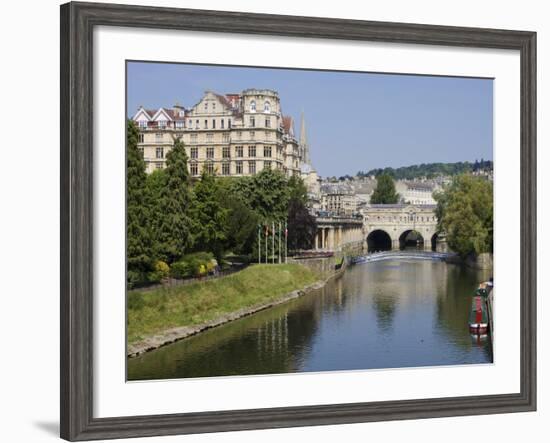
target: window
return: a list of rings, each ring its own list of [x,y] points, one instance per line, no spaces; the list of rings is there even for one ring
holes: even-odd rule
[[[192,127],[192,121],[190,118],[188,121],[188,128],[191,129]]]
[[[255,117],[250,117],[249,122],[249,126],[251,127],[255,127]]]
[[[256,112],[256,103],[253,99],[250,103],[250,112]]]
[[[190,166],[190,172],[192,176],[197,176],[198,174],[198,164],[196,163],[191,163]]]
[[[144,141],[144,134],[142,134],[140,133],[138,137],[138,141],[141,143],[145,142]]]
[[[200,128],[200,124],[198,118],[196,121],[196,129],[199,129]]]
[[[266,127],[270,128],[271,126],[271,120],[270,118],[266,118],[265,121],[265,127]]]
[[[212,120],[212,129],[216,129],[216,120],[214,120],[216,119]]]
[[[254,161],[249,161],[248,164],[248,170],[250,174],[255,174],[256,172],[256,162]]]
[[[162,147],[157,147],[156,150],[156,158],[159,159],[164,158],[164,148]]]
[[[271,157],[272,155],[272,148],[269,146],[264,146],[263,151],[264,158],[265,157]]]
[[[192,143],[197,143],[198,135],[195,133],[190,135],[190,139]]]
[[[214,147],[207,147],[206,152],[206,157],[210,159],[213,159],[214,157]]]
[[[221,119],[220,124],[221,129],[224,129],[224,119]]]
[[[156,169],[163,169],[163,162],[156,162],[155,165]]]
[[[271,137],[270,138],[271,134],[269,131],[264,131],[264,136],[266,140],[269,140]]]
[[[213,112],[214,111],[216,110],[216,102],[213,102],[212,105]]]
[[[242,131],[237,131],[236,135],[238,139],[241,139],[242,137]]]
[[[138,147],[138,150],[142,158],[144,157],[144,148],[142,147]]]
[[[206,170],[208,174],[214,174],[214,164],[212,162],[208,162],[206,165]]]
[[[267,100],[264,104],[264,112],[265,112],[269,113],[271,109],[270,104],[269,100],[268,102]]]
[[[207,111],[208,109],[208,102],[205,102],[204,105],[204,110]]]
[[[223,147],[222,153],[222,157],[225,158],[230,158],[230,147]]]
[[[196,147],[192,147],[190,151],[190,155],[191,159],[197,159],[198,157],[198,148]]]
[[[256,157],[256,146],[248,146],[248,157]]]
[[[207,129],[208,129],[208,120],[205,119],[204,122],[204,128]]]
[[[161,133],[156,133],[156,140],[158,141],[162,141],[163,137],[163,134]]]
[[[147,127],[147,121],[140,121],[139,123],[139,127],[142,129],[146,129]]]
[[[243,172],[243,162],[241,161],[237,161],[236,164],[236,174],[242,174]]]
[[[272,165],[272,162],[270,161],[264,161],[264,169],[271,169]]]
[[[222,175],[230,175],[230,163],[226,162],[222,163]]]
[[[231,128],[232,126],[231,119],[228,119],[228,128]]]
[[[225,142],[229,142],[230,140],[230,134],[228,133],[224,133],[222,137],[222,141]]]
[[[166,128],[167,124],[167,122],[163,120],[157,122],[159,127],[159,128],[164,129]]]
[[[255,133],[254,131],[250,131],[250,139],[255,139]]]
[[[183,124],[184,122],[180,120],[176,121],[176,128],[183,128],[184,125]]]
[[[207,133],[206,135],[207,141],[212,142],[213,138],[213,133]]]
[[[236,157],[243,157],[243,146],[236,146],[235,150],[236,154]]]

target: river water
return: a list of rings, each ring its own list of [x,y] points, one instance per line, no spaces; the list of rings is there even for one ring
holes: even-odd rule
[[[478,283],[491,277],[486,271],[476,271],[462,266],[435,261],[383,261],[352,266],[321,289],[295,300],[210,330],[128,360],[128,380],[136,380],[321,371],[492,363],[492,352],[490,340],[473,338],[468,332],[468,317],[472,294]]]

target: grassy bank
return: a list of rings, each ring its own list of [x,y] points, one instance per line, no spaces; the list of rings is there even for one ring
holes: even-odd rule
[[[319,277],[306,267],[295,264],[286,264],[282,265],[254,265],[232,275],[215,280],[193,283],[185,286],[155,289],[147,292],[128,292],[128,343],[130,344],[140,340],[149,335],[161,332],[168,329],[181,326],[191,326],[201,324],[237,310],[276,300],[292,291],[302,288],[317,281]]]

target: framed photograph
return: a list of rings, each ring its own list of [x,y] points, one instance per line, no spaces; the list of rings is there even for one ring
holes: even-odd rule
[[[536,410],[536,36],[534,32],[102,4],[70,3],[61,6],[61,437],[70,441],[530,411]]]

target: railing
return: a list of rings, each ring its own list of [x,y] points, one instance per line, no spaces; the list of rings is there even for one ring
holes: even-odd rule
[[[384,251],[382,252],[376,252],[365,255],[359,256],[353,259],[353,263],[364,263],[381,261],[386,260],[397,260],[401,259],[412,260],[431,260],[444,261],[450,257],[456,256],[456,253],[447,253],[427,251]]]

